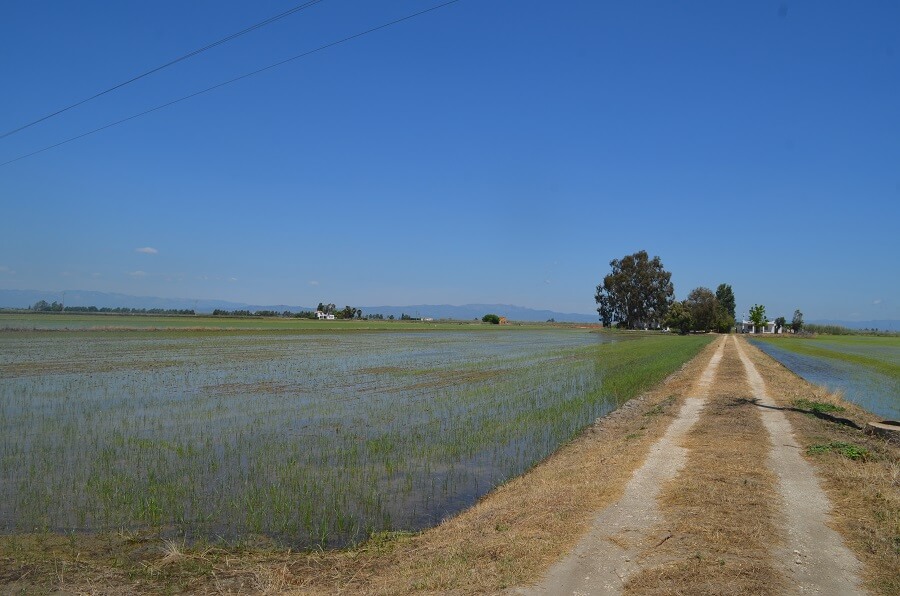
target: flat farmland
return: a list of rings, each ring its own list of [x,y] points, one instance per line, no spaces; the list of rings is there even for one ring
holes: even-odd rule
[[[696,354],[710,338],[546,328],[442,327],[429,330],[344,323],[343,331],[317,329],[197,330],[7,330],[0,333],[0,531],[5,533],[147,531],[188,540],[263,538],[298,548],[347,546],[381,530],[426,528],[467,507],[498,484],[529,469],[597,418],[665,377]]]
[[[462,327],[473,330],[490,328],[477,322],[445,321],[357,320],[344,320],[322,321],[303,318],[265,317],[256,316],[244,317],[201,315],[167,315],[100,313],[39,313],[22,311],[17,313],[5,312],[0,314],[0,330],[90,330],[94,331],[115,330],[156,330],[160,329],[209,330],[249,330],[298,331],[332,333],[347,331],[378,330],[411,330],[458,329]]]

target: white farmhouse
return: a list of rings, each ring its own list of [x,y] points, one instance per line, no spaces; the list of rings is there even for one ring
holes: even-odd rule
[[[765,325],[758,331],[752,322],[744,320],[739,323],[736,326],[739,333],[781,333],[781,329],[776,331],[775,322],[773,321],[767,321]]]
[[[317,310],[316,315],[319,320],[335,320],[335,318],[334,314],[328,313],[327,315],[325,312]]]

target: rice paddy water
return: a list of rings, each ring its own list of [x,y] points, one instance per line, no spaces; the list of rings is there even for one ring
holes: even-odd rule
[[[258,331],[7,331],[0,334],[0,532],[94,532],[149,529],[163,535],[232,540],[258,535],[296,547],[336,547],[360,541],[376,531],[425,528],[466,507],[496,485],[527,470],[592,421],[681,365],[710,339],[590,333],[582,330],[499,329],[490,331],[366,332],[322,333]]]
[[[753,338],[751,342],[798,375],[815,384],[825,386],[834,391],[840,391],[846,399],[877,415],[896,420],[900,419],[900,337],[840,336],[822,336],[814,338]]]

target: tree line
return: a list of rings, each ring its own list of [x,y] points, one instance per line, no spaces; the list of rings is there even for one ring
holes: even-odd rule
[[[335,303],[328,303],[328,304],[320,302],[317,307],[317,311],[325,313],[326,315],[333,314],[336,319],[362,319],[363,315],[362,310],[348,305],[341,310],[337,310]]]
[[[128,314],[176,315],[195,315],[195,311],[191,309],[133,308],[121,307],[72,306],[65,306],[61,303],[56,301],[49,303],[44,300],[40,300],[29,307],[30,311],[45,312],[97,313]]]
[[[611,271],[596,288],[595,299],[600,320],[605,327],[615,326],[628,329],[655,329],[667,327],[683,333],[712,331],[729,332],[736,326],[736,302],[732,287],[726,283],[719,284],[715,291],[705,287],[693,288],[684,301],[676,301],[670,272],[665,269],[659,256],[651,257],[643,250],[610,262]],[[750,320],[758,329],[767,324],[764,306],[755,305],[750,310]],[[803,327],[802,312],[796,310],[791,325],[792,331],[799,332]],[[783,329],[787,322],[782,316],[775,321],[776,328]]]
[[[629,329],[651,329],[666,326],[684,333],[691,331],[729,331],[735,326],[735,297],[730,285],[721,283],[715,292],[705,287],[694,288],[684,301],[676,301],[670,272],[666,270],[658,256],[651,258],[644,250],[610,262],[611,271],[596,288],[595,299],[600,320],[605,327],[616,326]]]
[[[211,315],[216,316],[249,317],[270,317],[318,319],[317,312],[334,315],[335,319],[378,320],[396,320],[394,315],[385,316],[379,313],[364,315],[361,309],[349,305],[340,310],[333,304],[319,303],[315,311],[301,311],[295,312],[287,310],[281,312],[270,310],[260,310],[252,311],[244,309],[233,310],[215,309]],[[410,321],[421,320],[405,313],[400,315],[399,320]]]
[[[684,301],[674,301],[666,313],[663,324],[684,334],[693,331],[703,332],[712,331],[727,333],[735,327],[735,299],[733,291],[729,284],[721,283],[715,293],[704,287],[699,287],[692,290]]]
[[[252,317],[272,317],[295,318],[303,318],[316,319],[316,314],[312,311],[304,311],[294,312],[287,310],[281,312],[270,310],[260,310],[252,311],[244,309],[233,310],[219,309],[215,309],[212,314],[214,316]]]

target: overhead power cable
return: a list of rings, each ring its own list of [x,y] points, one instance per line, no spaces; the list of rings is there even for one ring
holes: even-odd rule
[[[403,17],[321,46],[248,73],[239,76],[133,115],[81,134],[9,160],[0,164],[2,167],[74,141],[94,134],[198,96],[289,63],[294,61],[375,32],[459,2],[461,0],[451,0]]]
[[[46,120],[70,110],[164,69],[218,46],[279,20],[317,4],[325,0],[311,0],[267,19],[202,47],[115,85],[93,95],[0,135],[0,139],[5,138]]]

